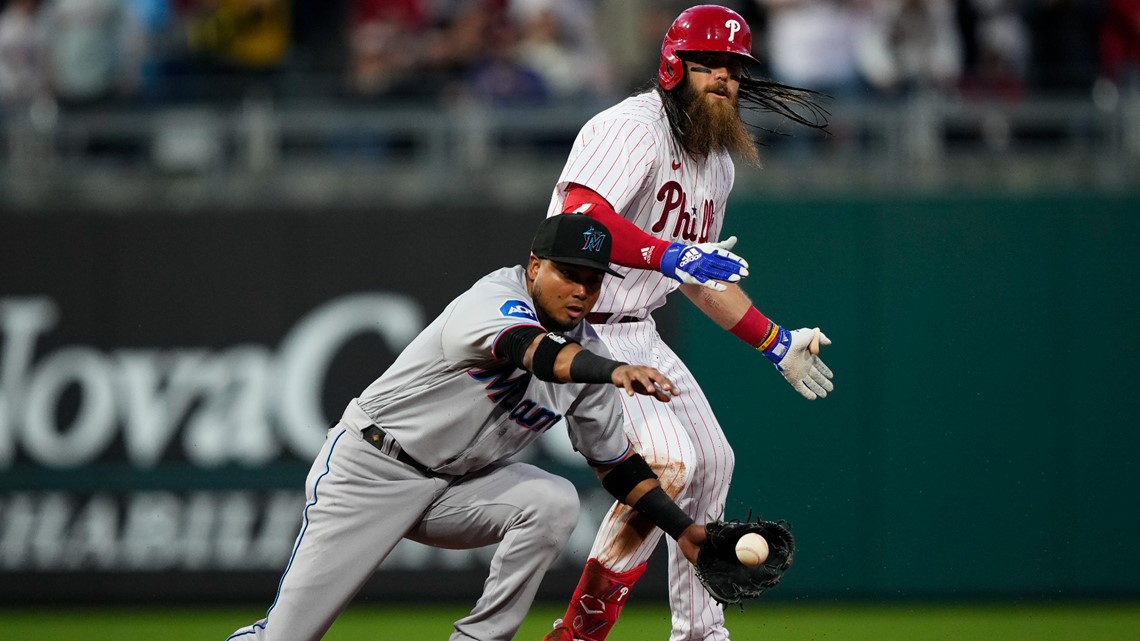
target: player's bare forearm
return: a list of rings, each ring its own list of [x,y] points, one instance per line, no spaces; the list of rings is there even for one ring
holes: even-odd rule
[[[694,523],[687,528],[677,540],[678,546],[680,550],[689,562],[696,565],[699,552],[702,545],[707,537],[705,525]]]
[[[686,284],[679,287],[680,291],[687,297],[707,316],[721,327],[727,330],[735,326],[752,306],[751,300],[738,284],[727,283],[725,291],[717,291],[697,285]]]
[[[682,292],[710,318],[758,350],[773,362],[781,374],[801,395],[810,400],[824,397],[834,389],[832,372],[818,356],[821,346],[831,345],[831,340],[816,328],[790,331],[781,327],[755,311],[748,297],[737,285],[729,284],[724,291],[714,291],[699,286],[681,285]],[[759,341],[761,335],[768,336]]]
[[[548,359],[547,364],[552,367],[546,380],[562,383],[574,382],[600,384],[611,384],[624,390],[631,396],[638,394],[652,396],[665,403],[680,392],[671,380],[655,368],[625,363],[594,354],[573,341],[562,341],[555,346],[558,350],[551,364]],[[536,355],[544,341],[552,340],[551,335],[538,335],[530,344],[523,358],[523,367],[542,378],[535,370]]]

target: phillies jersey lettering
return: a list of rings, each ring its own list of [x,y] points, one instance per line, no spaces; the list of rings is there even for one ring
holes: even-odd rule
[[[651,91],[628,98],[591,118],[579,132],[551,199],[548,216],[561,214],[567,189],[572,183],[588,187],[606,199],[616,212],[653,237],[670,242],[693,244],[718,241],[735,173],[731,157],[722,150],[697,159],[679,150],[672,139],[659,95]],[[664,304],[667,295],[679,286],[678,282],[655,271],[617,267],[625,279],[605,279],[595,312],[618,313],[642,317]]]
[[[675,219],[672,234],[672,239],[690,244],[709,242],[709,231],[716,214],[715,202],[707,199],[702,202],[699,215],[695,206],[690,211],[687,207],[687,197],[678,181],[668,181],[658,190],[657,200],[663,203],[660,218],[651,226],[650,231],[659,234],[666,228],[667,220]]]

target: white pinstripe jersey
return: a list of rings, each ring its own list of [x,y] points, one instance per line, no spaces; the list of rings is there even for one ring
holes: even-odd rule
[[[728,152],[720,151],[703,158],[695,158],[681,151],[672,138],[660,96],[653,90],[628,98],[591,118],[579,132],[552,196],[548,216],[561,214],[568,185],[575,183],[588,187],[606,199],[619,214],[650,235],[668,241],[690,244],[717,241],[721,232],[727,199],[734,183],[734,165]],[[664,304],[667,295],[678,287],[678,282],[656,271],[615,266],[626,278],[606,278],[595,311],[643,317]]]

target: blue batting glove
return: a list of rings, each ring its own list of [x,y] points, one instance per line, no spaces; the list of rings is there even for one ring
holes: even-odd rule
[[[684,284],[696,284],[718,291],[726,290],[724,282],[735,283],[748,274],[748,264],[743,258],[729,251],[736,243],[737,237],[733,236],[719,243],[704,243],[693,245],[673,243],[663,252],[660,267],[662,273]]]

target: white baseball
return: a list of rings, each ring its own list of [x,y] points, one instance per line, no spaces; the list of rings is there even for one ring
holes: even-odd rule
[[[746,567],[754,567],[759,565],[765,561],[769,554],[769,547],[767,541],[760,535],[756,533],[749,533],[741,536],[736,545],[735,549],[738,560]]]

